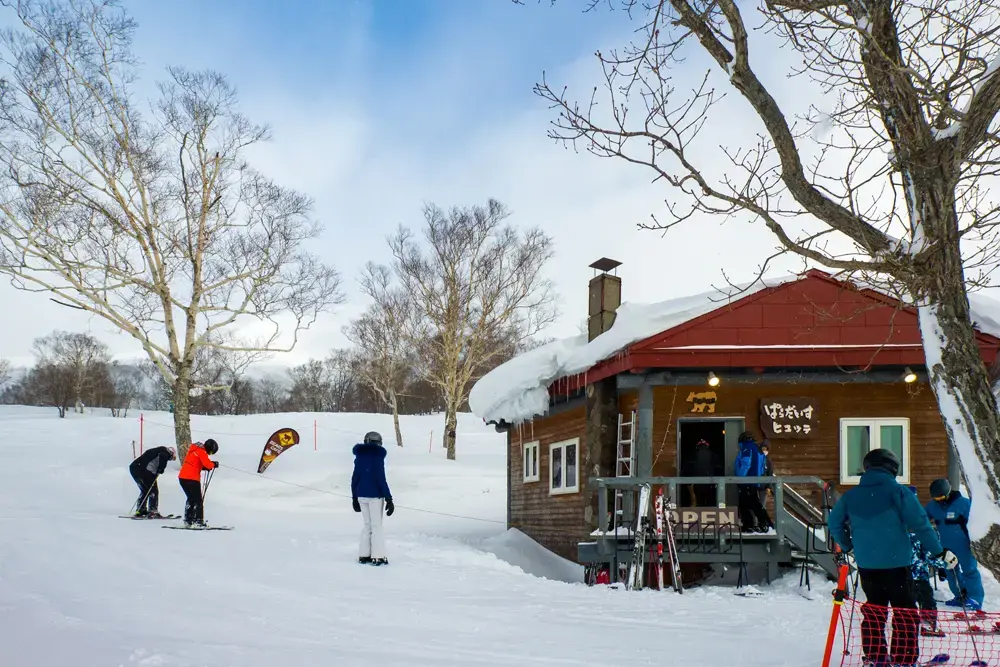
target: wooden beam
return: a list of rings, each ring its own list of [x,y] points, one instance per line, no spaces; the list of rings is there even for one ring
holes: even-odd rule
[[[888,384],[902,381],[903,370],[883,370],[853,373],[841,371],[783,371],[757,374],[749,373],[727,373],[723,370],[706,368],[703,372],[688,370],[670,372],[666,371],[653,373],[646,376],[620,375],[617,379],[619,390],[627,390],[638,389],[643,386],[693,386],[704,385],[708,387],[708,373],[711,369],[721,381],[720,386],[758,384]],[[926,383],[928,379],[926,370],[914,368],[914,372],[918,377],[918,382]]]
[[[638,410],[638,426],[636,434],[636,476],[641,477],[650,476],[652,472],[653,426],[653,396],[652,385],[647,383],[642,385],[639,389]]]

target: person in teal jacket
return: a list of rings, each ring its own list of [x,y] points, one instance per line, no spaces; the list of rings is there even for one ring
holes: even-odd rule
[[[958,557],[958,571],[949,573],[947,579],[953,598],[945,603],[946,606],[959,607],[967,606],[976,610],[981,609],[985,595],[977,561],[972,553],[971,542],[967,527],[971,509],[971,501],[952,489],[948,479],[936,479],[930,486],[931,501],[926,505],[926,512],[940,532],[941,544]],[[963,589],[965,593],[964,601],[962,595]]]
[[[869,665],[916,665],[919,658],[918,630],[919,620],[911,571],[913,556],[910,534],[915,536],[927,553],[953,567],[957,560],[953,554],[942,549],[936,533],[917,497],[895,480],[900,466],[898,458],[889,450],[873,449],[863,459],[864,472],[858,485],[844,493],[829,514],[828,525],[831,536],[844,552],[852,553],[867,601],[862,607],[862,650]],[[886,648],[885,627],[890,605],[893,609],[891,650]]]

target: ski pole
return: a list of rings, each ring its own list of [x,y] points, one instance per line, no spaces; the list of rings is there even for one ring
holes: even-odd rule
[[[215,470],[216,469],[207,470],[206,479],[202,493],[202,499],[203,503]]]
[[[133,513],[138,510],[139,506],[144,505],[153,487],[152,483],[144,494],[141,499],[134,502],[132,508],[130,509],[130,513]],[[154,483],[155,485],[155,478]]]
[[[956,587],[960,591],[959,596],[962,606],[967,627],[967,631],[970,637],[976,659],[972,664],[985,666],[986,663],[982,661],[974,636],[970,619],[969,618],[968,596],[967,589],[962,584],[961,566],[957,564],[953,570],[956,582]]]

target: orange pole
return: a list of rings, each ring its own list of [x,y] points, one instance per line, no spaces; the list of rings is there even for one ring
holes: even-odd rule
[[[143,452],[143,446],[144,424],[144,416],[142,413],[140,416],[140,442],[139,453],[142,454]]]
[[[846,563],[840,566],[837,588],[834,592],[834,606],[832,611],[825,650],[822,665],[822,667],[829,667],[838,623],[844,598],[847,598],[847,587],[848,567]]]
[[[317,451],[318,446],[317,425],[317,420],[314,419],[314,451]]]

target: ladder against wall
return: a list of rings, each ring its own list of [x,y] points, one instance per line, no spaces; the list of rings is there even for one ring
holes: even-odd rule
[[[625,421],[625,415],[619,413],[618,418],[616,455],[616,464],[615,473],[616,477],[633,477],[635,473],[635,441],[637,421],[637,412],[633,410],[628,416],[628,421]],[[622,524],[625,512],[624,501],[625,493],[621,490],[615,490],[614,515],[612,521],[612,527],[618,526]]]

